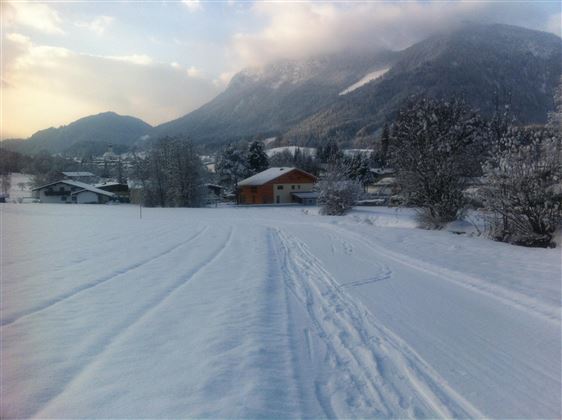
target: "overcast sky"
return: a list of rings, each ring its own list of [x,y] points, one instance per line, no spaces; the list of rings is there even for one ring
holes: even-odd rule
[[[402,49],[440,29],[449,29],[466,21],[508,23],[551,32],[560,36],[561,5],[558,1],[532,2],[488,1],[391,1],[317,2],[186,1],[141,1],[111,2],[2,2],[2,138],[25,137],[40,129],[67,124],[81,117],[109,110],[138,117],[154,125],[179,117],[200,106],[223,90],[234,73],[245,66],[257,66],[277,58],[306,56],[349,48],[376,47]]]

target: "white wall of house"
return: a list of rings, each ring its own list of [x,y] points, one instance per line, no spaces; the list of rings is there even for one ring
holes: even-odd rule
[[[61,183],[58,183],[46,188],[44,188],[38,191],[37,198],[39,198],[42,203],[72,203],[70,193],[77,188],[69,185]],[[56,193],[60,193],[62,192],[68,193],[65,195],[56,195]],[[49,192],[53,192],[50,195]]]
[[[82,192],[75,194],[77,204],[89,204],[96,203],[96,205],[99,201],[98,196],[99,195],[95,193],[90,191],[82,191]]]
[[[273,187],[274,203],[292,203],[293,201],[291,193],[300,192],[306,192],[313,191],[314,185],[313,183],[303,183],[299,184],[274,184]],[[279,197],[279,200],[276,198]],[[281,189],[278,187],[282,187]]]

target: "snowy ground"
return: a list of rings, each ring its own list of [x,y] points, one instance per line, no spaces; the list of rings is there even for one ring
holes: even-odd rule
[[[144,209],[141,221],[135,205],[97,206],[30,204],[3,204],[2,209],[2,289],[1,306],[2,360],[2,417],[78,418],[139,417],[452,417],[561,418],[561,407],[560,250],[527,249],[444,232],[430,232],[413,228],[411,212],[380,208],[362,208],[343,218],[317,216],[312,208]]]

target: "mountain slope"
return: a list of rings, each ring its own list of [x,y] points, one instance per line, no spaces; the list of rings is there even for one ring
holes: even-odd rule
[[[492,114],[498,101],[509,101],[518,120],[523,123],[543,123],[552,107],[554,89],[559,82],[562,69],[562,43],[559,37],[551,34],[505,25],[471,25],[452,33],[435,36],[417,44],[401,52],[400,57],[393,67],[379,79],[365,85],[342,97],[336,102],[310,117],[289,131],[287,135],[292,141],[302,143],[314,143],[330,137],[344,142],[349,139],[359,140],[371,137],[411,96],[418,95],[445,98],[461,96],[472,106],[480,109],[484,115]]]
[[[339,93],[367,73],[384,68],[394,61],[396,55],[391,52],[364,54],[350,52],[334,56],[327,56],[303,60],[287,60],[279,61],[261,68],[247,69],[237,74],[232,80],[226,90],[206,105],[178,119],[158,126],[155,130],[156,135],[186,134],[197,142],[219,142],[248,136],[280,134],[300,121],[325,107],[337,99]]]
[[[559,80],[562,68],[562,40],[552,34],[506,25],[486,25],[468,24],[453,32],[436,35],[399,52],[369,53],[347,52],[343,54],[304,60],[282,61],[267,66],[260,70],[244,70],[235,76],[226,90],[206,105],[183,117],[155,128],[156,135],[169,134],[184,134],[201,143],[213,143],[238,140],[245,137],[281,135],[288,144],[313,145],[331,138],[346,143],[371,144],[383,123],[392,118],[401,106],[414,95],[448,98],[461,95],[472,106],[480,109],[485,116],[491,114],[498,102],[510,101],[517,118],[524,123],[542,123],[553,106],[553,91]]]
[[[113,112],[106,112],[82,118],[68,125],[56,128],[52,127],[35,133],[29,139],[3,142],[3,146],[12,150],[30,154],[34,154],[44,150],[51,153],[66,153],[74,155],[91,154],[101,154],[106,150],[109,144],[116,146],[117,150],[131,146],[143,136],[149,133],[152,127],[143,121],[135,117],[119,115]]]

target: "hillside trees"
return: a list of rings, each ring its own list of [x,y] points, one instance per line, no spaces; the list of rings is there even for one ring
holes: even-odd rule
[[[391,163],[398,172],[398,180],[409,204],[420,207],[420,220],[427,227],[437,228],[448,222],[455,220],[462,212],[465,204],[463,193],[467,176],[473,175],[479,165],[482,143],[483,123],[476,112],[468,108],[462,101],[454,100],[449,102],[431,99],[423,99],[410,103],[398,116],[393,126],[390,142]]]

